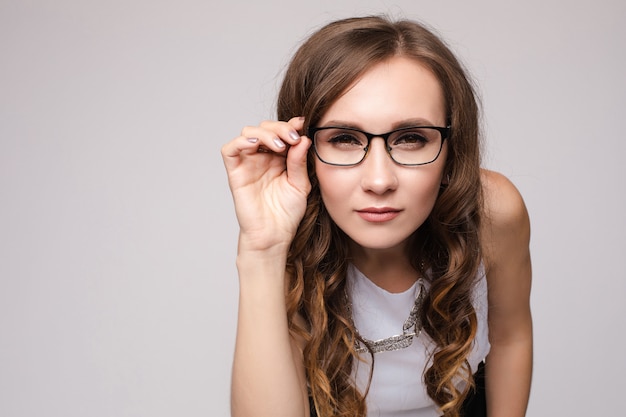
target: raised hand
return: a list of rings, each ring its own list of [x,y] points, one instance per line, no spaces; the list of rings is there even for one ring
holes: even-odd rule
[[[262,122],[259,126],[245,127],[239,136],[222,147],[222,155],[227,172],[240,229],[239,250],[263,250],[281,246],[288,247],[305,212],[307,196],[311,188],[307,171],[307,153],[312,141],[298,133],[303,127],[304,119],[294,118],[287,122],[271,121]]]

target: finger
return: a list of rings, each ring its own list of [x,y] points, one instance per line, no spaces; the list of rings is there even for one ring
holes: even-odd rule
[[[229,158],[237,158],[242,154],[248,154],[272,152],[285,156],[288,146],[300,142],[301,137],[297,130],[303,129],[304,117],[294,117],[289,122],[269,121],[262,122],[260,126],[248,126],[243,128],[240,136],[222,147],[222,155],[224,159]]]
[[[257,152],[259,147],[259,138],[249,138],[244,136],[240,136],[225,144],[221,149],[221,153],[225,164],[227,168],[233,168],[237,166],[240,161],[241,154],[253,154]]]
[[[288,141],[294,142],[294,140],[287,137],[281,137],[281,134],[274,128],[266,128],[259,126],[251,126],[243,128],[241,135],[251,140],[257,140],[257,146],[275,153],[284,153],[287,149],[289,143]]]
[[[243,152],[252,150],[255,151],[258,146],[258,138],[251,138],[240,136],[222,146],[221,153],[224,158],[228,158],[237,157]]]
[[[292,146],[287,154],[286,164],[288,181],[296,188],[303,191],[308,194],[310,190],[310,183],[307,168],[307,160],[308,150],[311,145],[311,141],[306,137],[302,137],[301,141],[297,144]]]
[[[297,131],[302,133],[302,130],[304,126],[305,118],[303,117],[295,117],[286,122],[290,125]]]
[[[280,140],[289,145],[293,145],[299,142],[301,137],[300,133],[298,127],[294,126],[288,122],[276,121],[263,121],[259,127],[275,133]]]

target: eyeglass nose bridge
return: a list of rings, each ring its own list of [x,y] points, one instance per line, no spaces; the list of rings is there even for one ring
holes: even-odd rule
[[[396,132],[391,132],[383,134],[373,134],[365,132],[360,133],[364,134],[367,140],[367,143],[364,149],[364,153],[363,157],[359,163],[362,163],[368,155],[371,147],[372,139],[378,138],[383,139],[386,152],[389,158],[394,162],[396,162],[391,153],[392,149],[388,142],[391,135]]]

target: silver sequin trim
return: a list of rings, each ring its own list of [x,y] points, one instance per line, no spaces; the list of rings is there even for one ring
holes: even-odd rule
[[[400,350],[408,347],[412,344],[414,337],[419,337],[422,329],[422,325],[421,308],[425,294],[425,289],[421,277],[418,282],[419,288],[419,293],[415,300],[411,311],[403,326],[403,333],[383,339],[372,341],[361,336],[356,328],[352,319],[352,306],[349,298],[346,293],[348,314],[357,335],[361,340],[357,339],[355,342],[355,348],[358,353],[364,353],[368,352],[368,348],[374,353]]]

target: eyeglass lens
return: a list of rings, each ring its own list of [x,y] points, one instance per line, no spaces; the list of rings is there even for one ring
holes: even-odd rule
[[[441,150],[443,139],[441,133],[437,128],[427,127],[419,127],[405,128],[381,135],[376,135],[349,128],[331,128],[318,128],[314,134],[315,150],[319,158],[324,162],[335,165],[354,165],[360,163],[367,154],[370,140],[379,136],[386,140],[388,153],[395,162],[405,165],[420,165],[433,162],[438,156]]]

